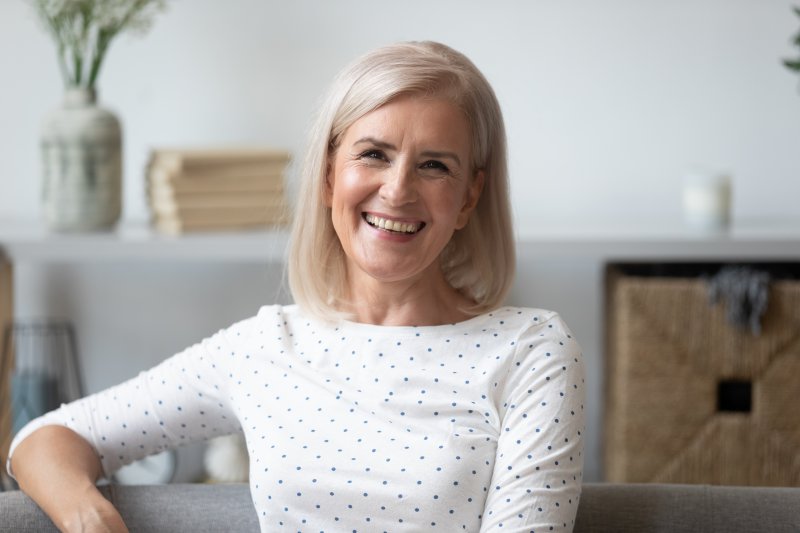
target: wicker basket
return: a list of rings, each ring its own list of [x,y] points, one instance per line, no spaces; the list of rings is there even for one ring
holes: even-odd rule
[[[800,486],[800,280],[785,280],[772,282],[769,308],[763,319],[760,337],[728,326],[722,306],[709,306],[706,283],[703,279],[631,276],[612,268],[607,275],[607,326],[606,411],[604,448],[605,476],[610,481],[789,486]]]

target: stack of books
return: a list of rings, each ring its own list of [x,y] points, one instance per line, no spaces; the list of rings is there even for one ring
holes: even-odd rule
[[[289,152],[267,149],[157,149],[152,151],[147,167],[147,195],[152,214],[153,226],[162,233],[179,234],[186,232],[242,229],[285,225],[289,218],[285,192],[284,174],[289,161]]]

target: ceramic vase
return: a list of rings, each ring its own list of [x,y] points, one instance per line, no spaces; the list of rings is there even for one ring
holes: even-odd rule
[[[42,129],[41,146],[43,161],[43,185],[42,190],[43,212],[47,225],[51,230],[63,232],[105,230],[113,228],[120,216],[121,208],[122,157],[120,121],[112,113],[97,106],[95,91],[83,88],[71,88],[66,91],[62,105],[46,116]]]

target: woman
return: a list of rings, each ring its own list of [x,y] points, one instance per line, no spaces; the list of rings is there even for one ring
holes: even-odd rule
[[[94,488],[95,481],[136,458],[191,441],[242,431],[249,447],[251,494],[263,531],[402,531],[571,530],[578,503],[582,467],[583,377],[580,349],[557,314],[539,309],[499,308],[512,280],[514,255],[508,203],[504,130],[499,105],[487,81],[465,56],[441,44],[426,42],[391,45],[360,58],[336,79],[312,133],[292,235],[288,277],[297,305],[263,307],[257,315],[222,331],[126,383],[64,407],[29,424],[14,440],[10,468],[22,486],[63,529],[125,529],[119,514]]]

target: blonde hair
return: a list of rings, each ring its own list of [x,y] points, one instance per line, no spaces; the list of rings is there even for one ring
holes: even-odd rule
[[[472,172],[484,171],[485,179],[481,196],[465,227],[455,233],[440,255],[442,271],[450,284],[476,303],[464,311],[475,315],[493,309],[502,303],[512,283],[515,269],[515,252],[508,193],[505,129],[499,103],[488,81],[467,57],[445,45],[433,42],[406,42],[380,48],[359,58],[340,73],[329,90],[310,133],[307,150],[301,171],[301,180],[291,236],[287,268],[289,284],[295,302],[306,311],[325,320],[347,317],[339,310],[347,292],[346,257],[333,227],[330,208],[325,206],[325,180],[329,155],[334,153],[345,131],[362,116],[401,96],[414,95],[442,98],[453,103],[463,111],[472,129]]]

